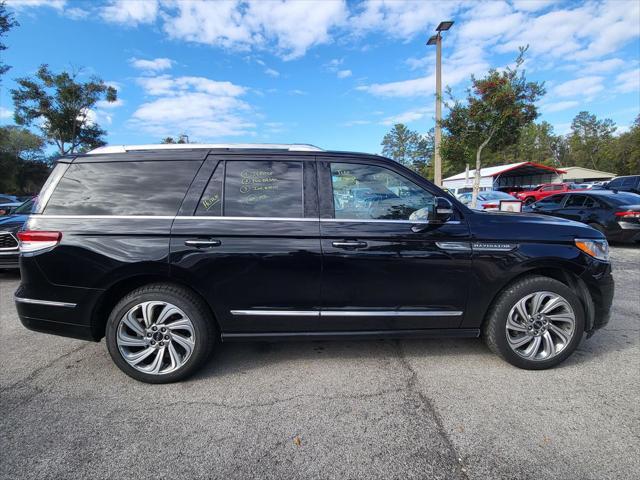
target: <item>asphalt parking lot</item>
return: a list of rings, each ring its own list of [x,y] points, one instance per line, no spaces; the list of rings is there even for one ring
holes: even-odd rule
[[[136,478],[314,478],[609,479],[640,478],[640,248],[615,247],[612,252],[617,287],[612,320],[608,327],[582,343],[571,359],[552,371],[520,371],[492,355],[477,339],[246,344],[222,344],[204,370],[185,383],[161,386],[138,383],[121,373],[109,359],[104,343],[91,343],[29,332],[19,324],[11,297],[20,280],[16,274],[0,273],[0,477],[13,479]]]

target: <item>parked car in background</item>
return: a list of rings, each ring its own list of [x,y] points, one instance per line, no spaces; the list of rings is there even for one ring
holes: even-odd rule
[[[629,192],[640,194],[640,175],[631,175],[629,176],[625,176],[617,177],[613,179],[608,183],[606,189],[613,190]]]
[[[611,241],[635,243],[640,241],[640,195],[629,192],[618,192],[606,190],[586,190],[582,192],[572,192],[553,195],[539,201],[525,208],[526,211],[555,216],[577,221],[587,224],[600,231]]]
[[[9,214],[16,208],[20,206],[23,202],[17,197],[13,195],[8,195],[2,194],[0,197],[0,216]]]
[[[501,187],[498,187],[496,190],[506,193],[514,197],[515,198],[517,198],[517,194],[521,192],[527,190],[523,187],[517,186],[505,186]]]
[[[513,201],[518,200],[509,194],[504,192],[493,190],[483,191],[479,192],[475,209],[489,211],[498,211],[500,207],[500,201]],[[472,193],[464,193],[457,198],[464,204],[470,207],[472,198]]]
[[[596,190],[602,190],[606,188],[603,185],[595,183],[583,183],[579,184],[576,184],[577,189]]]
[[[0,269],[12,269],[19,268],[19,253],[17,232],[22,228],[33,208],[36,198],[32,198],[16,208],[12,214],[0,217]]]
[[[531,204],[546,197],[562,192],[565,192],[573,190],[582,190],[577,184],[564,182],[566,183],[560,183],[542,184],[532,190],[527,190],[519,192],[515,195],[518,199],[522,200],[525,205]]]
[[[394,161],[374,155],[327,151],[307,145],[183,145],[102,147],[91,153],[61,158],[53,170],[24,229],[19,232],[22,281],[14,296],[20,320],[29,329],[99,341],[103,336],[114,363],[128,375],[145,382],[164,383],[183,379],[201,366],[217,342],[250,340],[406,337],[484,337],[492,351],[519,368],[546,369],[568,358],[585,336],[608,323],[614,288],[605,235],[581,223],[537,215],[497,214],[471,210],[416,173]]]

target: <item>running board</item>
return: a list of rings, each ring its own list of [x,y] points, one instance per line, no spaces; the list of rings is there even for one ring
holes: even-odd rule
[[[480,329],[419,329],[415,330],[390,330],[368,331],[338,331],[316,332],[259,332],[237,333],[221,333],[221,341],[240,341],[261,340],[265,341],[312,340],[334,340],[347,339],[351,340],[362,339],[381,339],[422,338],[435,338],[452,337],[475,338],[480,336]]]

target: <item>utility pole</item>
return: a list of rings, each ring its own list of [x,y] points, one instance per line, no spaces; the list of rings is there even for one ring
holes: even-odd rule
[[[442,110],[442,88],[441,67],[442,31],[449,30],[454,23],[453,21],[442,21],[436,28],[437,34],[429,38],[426,45],[436,45],[436,99],[435,114],[436,118],[435,133],[434,158],[434,183],[438,186],[442,186],[442,166],[440,150],[442,134],[441,132]]]

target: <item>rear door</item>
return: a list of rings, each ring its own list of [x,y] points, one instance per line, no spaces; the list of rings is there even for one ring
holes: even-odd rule
[[[173,225],[171,244],[171,274],[197,287],[210,304],[225,336],[271,332],[302,331],[319,328],[321,253],[320,246],[314,157],[242,155],[210,156],[193,185]]]
[[[444,328],[457,328],[461,322],[466,305],[471,265],[470,237],[466,221],[456,212],[449,222],[442,224],[428,224],[419,213],[433,211],[438,190],[431,191],[416,178],[408,178],[406,172],[395,171],[385,162],[346,158],[337,160],[326,158],[318,163],[319,175],[322,247],[323,251],[322,302],[322,326],[336,330],[363,331]]]

